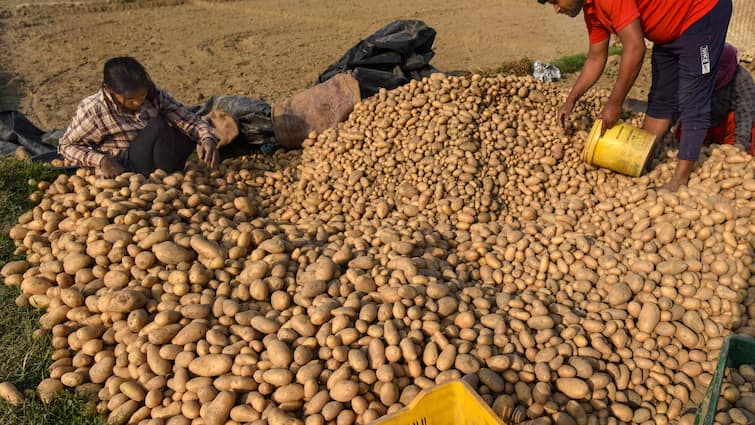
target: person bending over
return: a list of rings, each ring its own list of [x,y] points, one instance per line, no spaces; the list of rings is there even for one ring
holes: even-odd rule
[[[586,61],[577,80],[559,114],[562,125],[570,114],[576,102],[601,77],[608,55],[610,34],[616,34],[622,43],[623,49],[618,77],[611,94],[600,115],[606,127],[610,127],[619,119],[621,107],[641,68],[645,51],[644,39],[652,40],[652,83],[648,99],[648,109],[643,128],[656,136],[657,142],[662,138],[678,114],[684,127],[675,174],[665,187],[673,191],[687,184],[694,164],[698,159],[705,136],[710,124],[711,101],[715,78],[732,11],[732,0],[537,0],[541,3],[551,3],[557,13],[575,17],[583,11],[590,42]]]

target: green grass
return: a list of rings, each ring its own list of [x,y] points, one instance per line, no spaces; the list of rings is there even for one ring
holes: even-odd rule
[[[38,383],[48,375],[47,369],[51,362],[50,355],[52,351],[49,336],[35,336],[34,332],[39,328],[38,320],[42,312],[31,307],[18,307],[14,302],[20,291],[18,287],[8,287],[0,282],[0,381],[13,383],[25,396],[23,404],[15,407],[0,400],[0,424],[40,425],[49,424],[95,425],[104,423],[93,411],[91,405],[84,399],[69,392],[63,392],[49,405],[43,404],[33,393]],[[57,175],[56,171],[44,165],[12,159],[0,159],[0,266],[12,258],[14,246],[7,234],[8,229],[16,222],[19,215],[33,206],[28,197],[36,189],[28,185],[29,179],[52,181]]]
[[[488,70],[483,70],[483,75],[510,74],[518,76],[526,76],[532,74],[533,66],[534,61],[526,56],[519,59],[504,62],[496,68]],[[559,68],[562,74],[574,73],[580,71],[586,59],[586,54],[582,53],[583,54],[569,55],[555,59],[551,63]],[[623,51],[622,47],[618,46],[611,46],[609,49],[609,56],[617,55],[621,55]]]
[[[551,62],[554,65],[559,68],[562,74],[574,73],[575,72],[580,71],[588,55],[582,53],[581,54],[571,55],[561,57]],[[617,55],[621,55],[623,51],[622,47],[616,46],[609,47],[609,56]]]
[[[11,158],[1,158],[0,163],[0,266],[12,258],[14,246],[7,234],[9,229],[16,221],[19,215],[34,206],[28,198],[35,188],[28,186],[29,179],[40,180],[52,180],[56,175],[55,171],[49,167],[41,164],[18,160]]]
[[[13,382],[19,389],[34,388],[38,382],[45,378],[52,348],[48,337],[36,337],[32,334],[38,327],[38,319],[42,312],[32,307],[18,307],[13,300],[21,293],[18,287],[1,286],[0,291],[0,328],[2,332],[0,336],[0,380]]]
[[[518,76],[522,76],[531,75],[534,61],[527,57],[524,57],[519,59],[505,62],[500,65],[500,66],[492,71],[492,74],[512,74]]]
[[[0,424],[26,424],[30,425],[53,424],[65,424],[88,425],[102,424],[102,420],[96,416],[87,400],[67,391],[56,397],[50,405],[43,404],[32,392],[40,381],[48,376],[47,369],[51,362],[50,355],[52,351],[49,336],[34,336],[34,331],[39,327],[38,320],[42,312],[31,307],[19,307],[13,302],[20,292],[18,287],[0,286],[0,381],[13,383],[25,396],[24,403],[16,408],[0,400]]]
[[[69,392],[63,392],[52,401],[51,405],[44,405],[39,400],[27,398],[21,406],[17,407],[10,406],[3,402],[0,406],[0,423],[4,424],[33,425],[49,424],[62,425],[103,425],[104,421],[93,413],[88,413],[91,409],[83,399]]]

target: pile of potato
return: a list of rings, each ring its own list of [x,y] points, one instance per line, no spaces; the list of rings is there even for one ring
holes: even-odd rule
[[[698,402],[710,381],[724,337],[733,332],[755,336],[755,280],[752,276],[755,221],[755,160],[731,146],[708,148],[688,188],[674,194],[654,189],[672,175],[673,161],[666,159],[646,176],[635,179],[587,166],[578,160],[588,120],[599,109],[606,93],[592,93],[576,110],[577,132],[566,135],[554,123],[563,93],[525,77],[449,77],[435,75],[359,103],[347,122],[305,141],[304,151],[230,159],[213,172],[195,165],[182,174],[125,175],[104,181],[83,170],[40,186],[39,205],[22,216],[10,233],[27,259],[7,264],[1,271],[6,284],[22,286],[18,303],[47,308],[40,324],[52,334],[54,364],[37,390],[44,401],[66,386],[98,397],[110,424],[276,425],[365,424],[406,406],[420,390],[454,379],[464,379],[510,424],[532,419],[534,424],[583,425],[674,422]]]

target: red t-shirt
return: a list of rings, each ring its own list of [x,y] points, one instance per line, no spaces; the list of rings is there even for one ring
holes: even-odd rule
[[[583,6],[583,12],[589,35],[590,43],[597,43],[620,31],[635,19],[639,18],[646,39],[660,44],[667,43],[676,39],[688,28],[706,14],[717,4],[718,0],[586,0]]]

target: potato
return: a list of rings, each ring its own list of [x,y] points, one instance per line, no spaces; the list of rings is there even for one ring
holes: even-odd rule
[[[228,355],[222,354],[208,354],[193,359],[187,368],[196,375],[205,377],[220,376],[230,371],[233,361]]]
[[[631,299],[633,295],[632,291],[627,285],[622,283],[617,284],[612,286],[607,295],[606,300],[610,305],[615,306],[621,305],[625,303]]]
[[[0,397],[8,403],[14,406],[20,405],[23,401],[23,396],[17,388],[11,383],[7,382],[2,382],[4,383],[0,383]]]
[[[687,265],[684,262],[676,260],[670,261],[665,261],[658,264],[656,268],[660,273],[664,274],[675,275],[679,274],[683,272],[687,269]]]
[[[558,390],[571,399],[584,399],[591,393],[589,387],[583,380],[576,378],[558,378],[555,383]]]
[[[254,281],[258,279],[262,279],[267,276],[269,270],[269,266],[266,262],[262,261],[258,261],[247,264],[239,276],[239,282],[246,284],[250,284]]]
[[[234,393],[227,391],[221,391],[211,402],[207,404],[203,410],[202,418],[207,425],[221,425],[225,424],[230,415],[231,410],[235,401],[235,397]]]
[[[755,396],[746,396],[738,399],[736,402],[737,407],[739,407],[745,409],[751,413],[755,413]]]
[[[246,405],[237,405],[231,409],[229,416],[231,420],[238,422],[254,422],[260,418],[260,414],[250,406]]]
[[[100,298],[97,304],[98,310],[103,312],[126,313],[139,309],[146,304],[147,300],[146,296],[141,292],[129,289],[124,289],[122,290],[113,292]]]
[[[198,255],[208,258],[215,258],[222,257],[226,254],[222,250],[220,246],[216,243],[205,238],[199,235],[195,235],[191,237],[190,244],[192,248],[196,251]]]
[[[469,375],[475,374],[479,370],[480,366],[479,360],[475,357],[471,355],[467,354],[461,354],[456,357],[454,367],[463,373]]]
[[[159,345],[163,345],[168,343],[172,341],[177,334],[183,327],[179,324],[173,324],[162,326],[157,326],[155,323],[155,327],[149,330],[147,334],[148,340],[151,344]]]
[[[108,425],[119,425],[126,424],[132,416],[137,410],[139,405],[135,400],[129,400],[119,406],[108,415],[107,422]]]
[[[51,402],[57,393],[64,389],[64,385],[57,379],[47,378],[42,380],[37,387],[37,392],[40,399],[43,403],[48,404]]]
[[[274,334],[279,330],[280,326],[278,323],[270,319],[260,316],[256,316],[251,319],[250,323],[251,327],[260,332],[264,334]],[[276,344],[274,350],[278,348]],[[281,350],[285,350],[285,348],[280,348]],[[286,355],[285,353],[281,353],[282,355]],[[276,352],[275,354],[280,354]]]
[[[57,325],[63,323],[67,319],[67,315],[71,309],[67,305],[63,305],[57,307],[48,309],[48,312],[41,316],[39,320],[40,324],[43,329],[53,329]]]
[[[634,414],[633,410],[627,405],[618,403],[611,404],[611,411],[614,416],[618,419],[622,421],[627,422],[631,421]]]
[[[172,402],[172,403],[152,409],[151,416],[156,419],[168,419],[176,416],[180,414],[181,410],[181,403],[177,401]]]
[[[81,371],[72,371],[63,374],[60,378],[60,380],[63,384],[68,387],[75,387],[80,385],[84,383],[87,378],[86,374]]]
[[[193,260],[196,257],[194,252],[176,244],[176,243],[169,241],[164,241],[152,246],[152,250],[157,260],[165,264],[176,264]]]
[[[12,275],[22,274],[28,270],[31,266],[28,261],[24,260],[19,260],[15,261],[10,261],[5,264],[0,271],[0,275],[6,278]]]
[[[160,350],[156,345],[148,344],[146,350],[146,360],[149,367],[151,371],[157,375],[167,375],[171,371],[172,367],[171,363],[167,360],[160,357]]]
[[[119,388],[121,392],[131,399],[140,402],[144,401],[146,394],[144,390],[139,384],[134,381],[126,381],[121,384]]]
[[[223,375],[214,380],[213,384],[218,390],[222,391],[243,392],[247,392],[255,390],[258,385],[255,381],[248,377],[231,375]]]
[[[92,264],[93,260],[91,257],[85,254],[77,252],[72,252],[63,257],[63,268],[65,272],[70,275],[73,275],[80,270],[88,267]]]
[[[490,369],[482,368],[477,371],[477,373],[481,383],[488,387],[493,393],[501,393],[505,387],[505,383],[499,374]]]
[[[637,321],[637,325],[638,329],[646,333],[650,333],[654,330],[660,319],[660,308],[654,303],[644,303],[643,305]]]
[[[103,279],[105,286],[109,288],[120,289],[125,287],[128,283],[130,279],[128,274],[122,271],[116,270],[109,270],[105,275]]]
[[[330,397],[334,400],[340,402],[347,402],[354,398],[359,392],[359,386],[356,382],[348,380],[343,380],[335,383],[330,391]]]
[[[235,208],[242,212],[253,216],[255,213],[255,209],[252,202],[249,198],[245,197],[236,197],[233,202]]]
[[[293,358],[290,349],[286,344],[281,341],[277,340],[271,340],[267,345],[267,349],[270,360],[275,367],[283,368],[287,368],[291,363]]]
[[[262,378],[265,382],[275,386],[280,387],[288,384],[292,382],[293,378],[293,373],[289,369],[279,368],[273,368],[275,369],[270,369],[263,372]]]
[[[191,304],[187,305],[181,306],[180,311],[181,315],[189,319],[205,319],[210,313],[211,309],[209,305],[203,304]]]
[[[288,415],[280,409],[276,408],[271,408],[268,414],[268,423],[271,425],[301,425],[304,423],[302,421],[292,417]]]
[[[527,324],[530,328],[538,330],[546,329],[550,329],[554,327],[554,323],[553,319],[549,316],[544,315],[542,316],[538,316],[532,317],[527,320]]]
[[[208,330],[208,325],[201,321],[192,321],[191,323],[181,328],[171,340],[172,343],[178,345],[184,345],[195,342],[205,337]]]
[[[273,394],[273,398],[277,403],[282,404],[301,401],[304,397],[304,389],[302,385],[298,384],[287,384],[277,389]]]
[[[115,365],[115,358],[111,356],[108,356],[101,359],[94,364],[89,370],[89,379],[94,383],[104,383],[112,374],[113,369]]]
[[[44,278],[35,276],[23,279],[21,283],[21,290],[25,293],[31,295],[45,295],[52,286],[51,282]]]
[[[228,252],[218,244],[199,235],[195,235],[191,237],[190,244],[191,248],[199,255],[199,261],[210,269],[221,269],[224,265],[225,261],[228,256]]]

